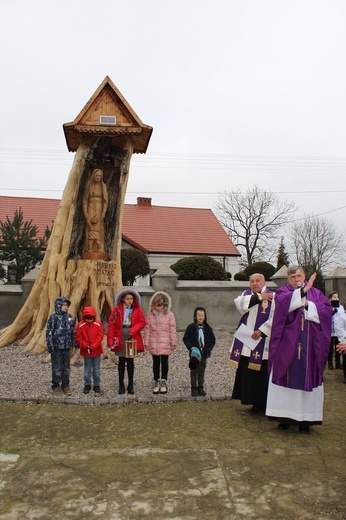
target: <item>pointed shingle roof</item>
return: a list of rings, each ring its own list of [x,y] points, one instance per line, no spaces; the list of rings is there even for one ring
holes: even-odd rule
[[[107,136],[112,138],[114,145],[121,143],[124,136],[131,139],[134,146],[133,153],[145,153],[147,149],[153,129],[149,126],[144,124],[112,81],[107,75],[104,80],[77,116],[73,121],[63,125],[66,140],[69,151],[76,151],[83,140],[89,136],[93,136],[97,138],[101,136]]]

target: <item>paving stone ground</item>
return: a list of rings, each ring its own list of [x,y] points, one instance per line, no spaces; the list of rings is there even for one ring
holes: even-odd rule
[[[108,404],[97,406],[61,403],[0,401],[0,520],[55,519],[82,519],[125,520],[129,519],[182,520],[206,519],[214,520],[253,519],[292,520],[299,519],[340,520],[346,518],[345,482],[345,390],[341,371],[328,371],[325,380],[325,415],[323,425],[314,427],[309,435],[303,435],[293,428],[285,432],[278,431],[275,423],[269,422],[265,416],[251,416],[239,402],[227,400],[188,401],[148,403]]]

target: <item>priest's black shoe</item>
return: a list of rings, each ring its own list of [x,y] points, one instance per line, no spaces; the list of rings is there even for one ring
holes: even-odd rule
[[[280,430],[287,430],[290,426],[290,424],[286,423],[279,423],[277,428]]]
[[[300,427],[299,425],[299,433],[306,434],[307,434],[311,431],[310,430],[309,426],[305,425],[301,425]]]

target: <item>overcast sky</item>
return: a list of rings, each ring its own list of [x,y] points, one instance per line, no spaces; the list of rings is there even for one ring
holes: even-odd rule
[[[154,128],[147,155],[133,155],[126,203],[135,203],[138,195],[151,196],[153,204],[213,208],[219,193],[237,186],[244,191],[256,184],[262,189],[278,193],[280,197],[295,201],[301,208],[297,218],[305,213],[325,215],[346,232],[346,101],[346,0],[15,0],[0,0],[1,83],[0,195],[60,198],[75,155],[67,152],[62,125],[74,119],[104,79],[108,75],[144,123]]]

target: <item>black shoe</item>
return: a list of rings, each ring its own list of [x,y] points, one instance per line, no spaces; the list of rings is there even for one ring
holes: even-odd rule
[[[191,394],[194,398],[195,397],[198,395],[198,388],[196,387],[192,387],[191,390]]]
[[[95,393],[101,393],[100,386],[94,386],[93,390],[94,390]]]
[[[134,393],[134,388],[132,386],[128,386],[127,391],[129,395],[133,395]]]
[[[91,389],[91,385],[85,385],[84,388],[83,392],[84,394],[88,394],[89,393]]]
[[[198,395],[201,396],[205,396],[207,395],[203,388],[204,387],[198,387]]]
[[[279,423],[277,427],[280,430],[287,430],[290,426],[290,424],[286,423]]]
[[[118,391],[119,395],[125,394],[125,388],[124,384],[120,384],[119,386],[119,390]]]
[[[305,425],[300,425],[299,428],[299,433],[306,434],[307,434],[311,431],[310,430],[309,426]]]
[[[333,364],[329,363],[328,365],[328,369],[333,370]]]

